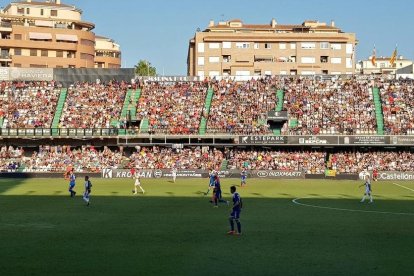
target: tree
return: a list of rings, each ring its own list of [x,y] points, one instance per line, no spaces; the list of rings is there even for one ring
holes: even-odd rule
[[[139,76],[155,76],[157,75],[156,68],[152,66],[151,67],[151,63],[145,60],[140,60],[136,66],[135,64],[135,73]]]

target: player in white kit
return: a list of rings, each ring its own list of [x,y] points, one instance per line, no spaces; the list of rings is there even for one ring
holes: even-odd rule
[[[139,187],[144,195],[145,191],[143,188],[142,188],[139,175],[138,173],[135,173],[134,177],[135,181],[133,194],[137,194],[138,192],[138,187]]]
[[[172,174],[173,181],[175,184],[176,181],[177,171],[176,167],[173,167],[171,172]]]
[[[372,203],[373,201],[371,185],[371,179],[369,173],[366,173],[365,178],[365,183],[361,185],[360,186],[360,187],[365,186],[365,192],[363,197],[361,201],[362,202],[364,202],[367,196],[370,200],[369,203]]]

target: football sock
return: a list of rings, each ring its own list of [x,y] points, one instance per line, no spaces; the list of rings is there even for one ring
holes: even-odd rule
[[[231,231],[234,231],[234,223],[233,219],[230,218],[229,221],[230,221]]]
[[[366,198],[366,196],[364,195],[361,201],[362,202],[364,202]]]
[[[241,225],[240,221],[237,220],[236,222],[238,231],[238,233],[241,233]]]

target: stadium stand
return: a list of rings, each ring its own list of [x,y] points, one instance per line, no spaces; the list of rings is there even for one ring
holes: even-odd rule
[[[145,131],[146,127],[146,119],[149,123],[149,133],[156,133],[185,134],[195,134],[199,132],[199,126],[203,110],[204,101],[207,89],[201,82],[196,82],[192,83],[177,83],[173,85],[166,85],[159,83],[151,83],[145,86],[138,104],[137,113],[137,119],[143,122],[140,129]]]
[[[382,100],[382,105],[384,116],[384,125],[386,134],[397,135],[395,134],[404,135],[410,135],[414,134],[414,85],[412,81],[402,81],[381,81],[378,88],[379,88]]]
[[[113,82],[108,85],[85,83],[78,83],[69,88],[68,92],[68,96],[63,109],[59,125],[60,128],[68,128],[72,129],[83,128],[103,128],[110,129],[112,120],[117,120],[121,114],[122,105],[124,101],[127,87],[127,84]]]
[[[52,121],[54,116],[57,103],[60,91],[60,88],[53,82],[36,82],[24,83],[20,82],[16,83],[8,82],[3,84],[4,86],[2,90],[3,92],[0,96],[0,117],[3,119],[0,119],[0,127],[5,128],[51,128]]]
[[[332,81],[319,81],[309,78],[302,79],[298,78],[287,83],[285,105],[290,114],[289,135],[321,135],[323,134],[372,135],[376,133],[376,125],[374,104],[369,82],[365,80],[352,79],[348,79]]]

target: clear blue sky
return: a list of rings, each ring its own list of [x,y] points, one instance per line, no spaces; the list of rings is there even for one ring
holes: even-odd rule
[[[188,0],[118,0],[114,1],[106,0],[62,0],[63,3],[75,5],[83,10],[83,19],[96,23],[95,33],[113,38],[121,45],[123,56],[123,67],[131,67],[137,63],[139,59],[147,59],[155,66],[161,75],[163,71],[167,75],[185,75],[188,45],[188,41],[194,34],[197,28],[206,29],[210,19],[216,20],[238,18],[249,24],[268,24],[273,17],[281,24],[299,24],[308,19],[317,20],[328,23],[333,19],[338,27],[347,32],[356,33],[360,43],[357,48],[357,59],[366,59],[372,52],[374,42],[377,49],[377,56],[390,56],[397,42],[399,54],[412,60],[414,56],[414,32],[412,16],[414,9],[414,1],[408,0],[379,0],[375,1],[361,0],[313,0],[309,1],[289,0],[267,0],[263,1],[241,0],[210,0],[206,1]],[[0,0],[1,6],[6,6],[10,1]]]

